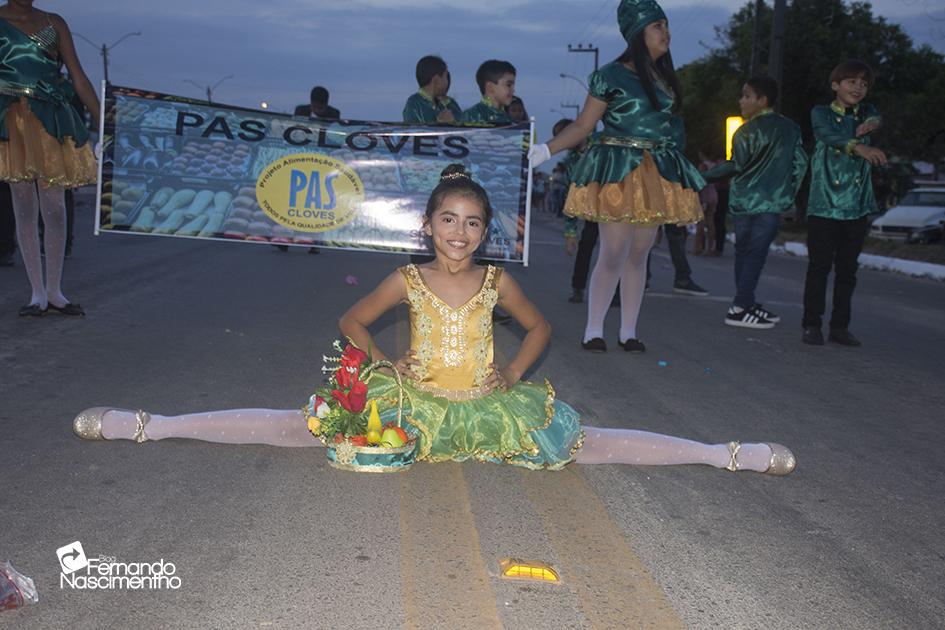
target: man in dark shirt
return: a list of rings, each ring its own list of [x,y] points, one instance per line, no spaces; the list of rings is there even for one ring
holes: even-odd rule
[[[329,93],[327,89],[321,86],[315,86],[310,93],[310,104],[305,104],[297,106],[294,113],[297,116],[313,117],[331,120],[336,120],[340,119],[340,113],[338,109],[328,105],[329,97]]]

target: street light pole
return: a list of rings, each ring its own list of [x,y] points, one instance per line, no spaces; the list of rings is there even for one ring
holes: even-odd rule
[[[213,91],[221,84],[226,80],[235,77],[231,74],[226,76],[222,78],[218,81],[212,86],[204,86],[197,83],[191,80],[183,80],[183,82],[188,83],[195,86],[200,89],[206,91],[207,101],[208,103],[212,103],[212,97]]]
[[[599,48],[589,44],[587,48],[583,47],[583,44],[579,43],[577,47],[574,47],[570,44],[568,44],[568,52],[589,53],[594,53],[594,66],[595,72],[598,68],[599,64]]]
[[[129,37],[142,35],[142,32],[138,31],[139,32],[131,32],[124,35],[116,41],[110,46],[103,43],[100,48],[100,53],[103,59],[103,63],[104,79],[107,85],[109,83],[108,66],[108,55],[111,50],[123,41]],[[97,49],[99,48],[99,45],[83,35],[77,32],[73,32],[72,34],[88,43]]]
[[[578,115],[580,110],[580,106],[577,104],[571,104],[561,103],[560,107],[565,108],[573,108],[575,111],[575,117],[576,119]]]
[[[586,84],[578,78],[572,75],[564,73],[560,73],[559,76],[562,78],[569,78],[579,83],[586,92],[588,88]]]

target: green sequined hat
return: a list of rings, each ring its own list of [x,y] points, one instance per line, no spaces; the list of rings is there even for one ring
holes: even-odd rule
[[[650,23],[667,18],[659,4],[654,0],[622,0],[619,5],[617,11],[618,25],[625,40],[629,43],[634,36],[640,32]]]

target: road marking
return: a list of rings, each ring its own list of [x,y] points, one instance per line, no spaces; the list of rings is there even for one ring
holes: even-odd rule
[[[662,590],[655,582],[643,563],[630,547],[614,522],[600,498],[573,464],[558,473],[522,472],[526,494],[540,517],[557,559],[553,564],[567,586],[578,596],[584,616],[593,628],[635,628],[682,629],[684,625]]]
[[[400,498],[401,563],[404,591],[405,627],[411,629],[442,628],[469,628],[482,629],[502,627],[490,576],[482,559],[480,543],[461,463],[437,463],[435,472],[424,464],[417,464],[420,468],[401,475]]]

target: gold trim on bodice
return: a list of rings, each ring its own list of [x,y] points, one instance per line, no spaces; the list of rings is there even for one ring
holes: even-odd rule
[[[415,370],[417,388],[451,400],[467,400],[485,395],[482,386],[488,375],[489,365],[493,360],[492,311],[498,299],[497,285],[501,270],[491,265],[487,267],[480,289],[460,307],[454,309],[432,291],[415,264],[401,268],[407,287],[408,302],[411,309],[411,347],[420,365]]]

